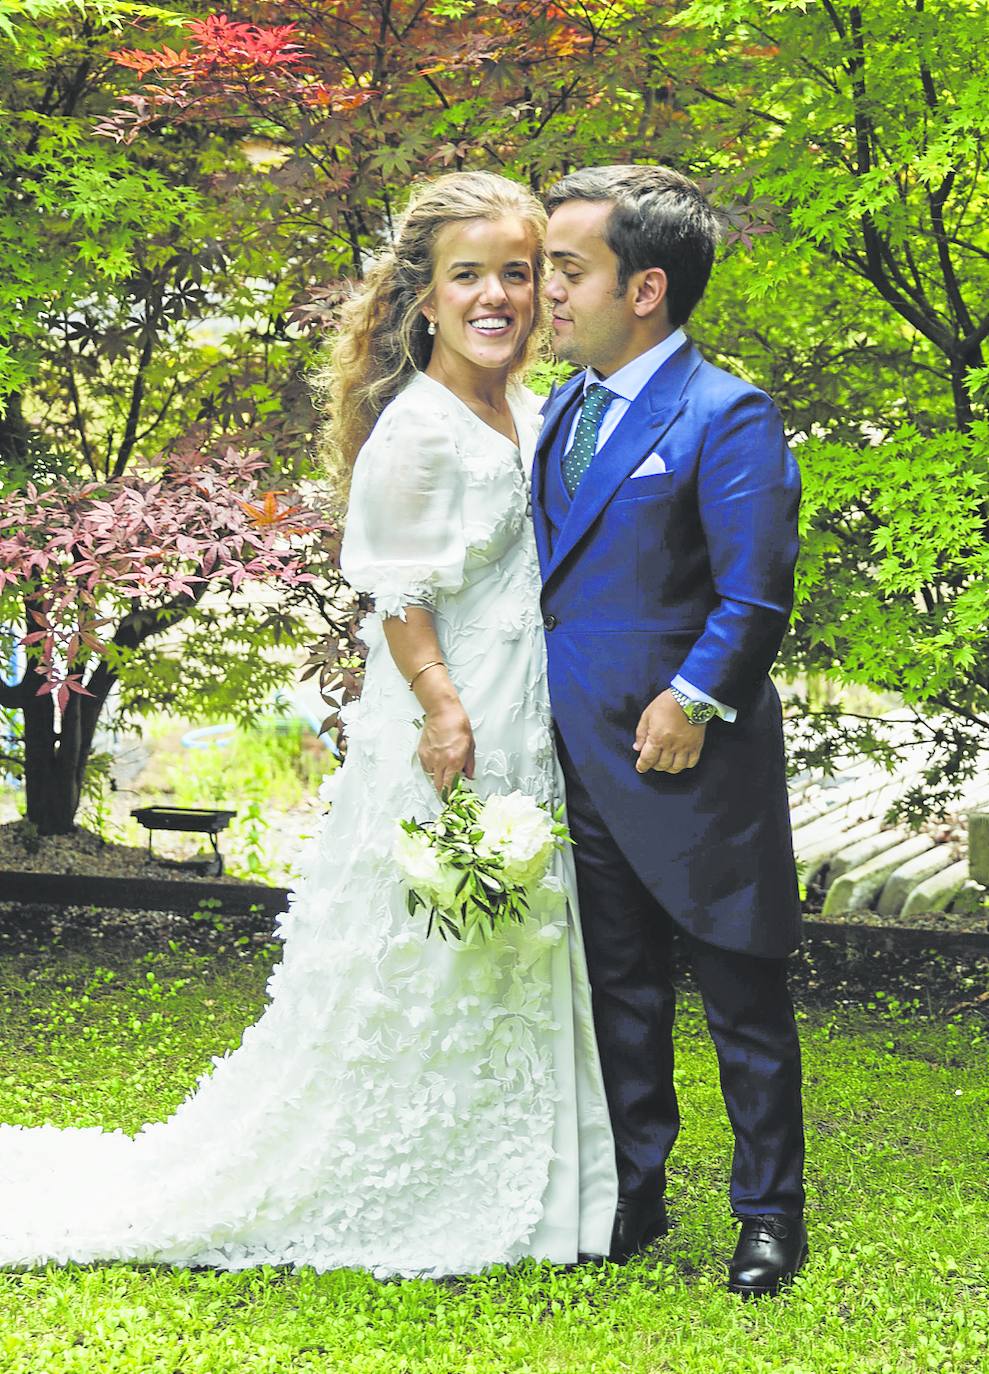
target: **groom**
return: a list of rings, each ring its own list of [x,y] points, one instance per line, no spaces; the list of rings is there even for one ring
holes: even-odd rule
[[[729,1196],[742,1230],[730,1265],[729,1288],[742,1295],[775,1294],[806,1259],[800,1052],[784,964],[800,933],[798,890],[791,846],[779,698],[767,675],[787,626],[797,545],[799,478],[775,408],[765,393],[705,362],[682,329],[708,283],[717,237],[716,217],[694,183],[665,167],[613,166],[575,172],[551,188],[547,250],[553,271],[548,287],[557,355],[586,369],[553,393],[547,405],[533,472],[533,512],[544,585],[542,599],[552,705],[564,771],[597,1033],[616,1144],[620,1195],[610,1258],[623,1261],[666,1232],[665,1165],[680,1125],[673,1076],[671,945],[675,927],[689,950],[719,1062],[721,1086],[735,1141]]]

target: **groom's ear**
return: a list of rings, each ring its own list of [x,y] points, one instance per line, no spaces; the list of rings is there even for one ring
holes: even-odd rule
[[[641,318],[654,317],[658,311],[667,312],[668,277],[662,268],[655,267],[633,274],[629,284],[632,295],[632,307],[636,315]]]

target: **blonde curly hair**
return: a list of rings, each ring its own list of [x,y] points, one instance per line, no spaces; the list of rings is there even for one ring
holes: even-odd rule
[[[414,374],[427,368],[433,344],[421,309],[433,289],[435,268],[434,251],[438,233],[449,223],[474,219],[494,220],[515,215],[533,230],[535,239],[533,328],[512,363],[512,373],[526,369],[538,345],[543,310],[539,285],[542,273],[546,213],[537,199],[524,186],[484,170],[444,174],[416,188],[400,221],[393,246],[380,253],[341,312],[340,329],[311,378],[317,402],[327,418],[320,435],[320,450],[328,473],[342,498],[347,492],[355,459],[381,412]]]

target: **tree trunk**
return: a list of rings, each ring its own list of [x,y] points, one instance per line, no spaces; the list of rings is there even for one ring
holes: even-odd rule
[[[967,374],[970,369],[980,367],[983,360],[980,348],[963,352],[953,353],[948,356],[956,424],[961,431],[966,432],[971,430],[975,417],[973,405],[967,382]]]
[[[104,659],[97,663],[85,684],[87,695],[70,693],[57,732],[55,726],[55,705],[52,694],[37,696],[35,683],[42,681],[33,670],[37,660],[31,656],[17,704],[24,711],[24,765],[27,817],[44,835],[73,833],[86,770],[100,716],[118,677]],[[205,581],[193,594],[178,598],[167,606],[148,611],[137,605],[119,624],[113,641],[116,647],[133,651],[147,640],[179,623],[205,594]],[[31,620],[29,604],[27,622]]]
[[[56,734],[54,706],[52,695],[40,696],[31,693],[24,701],[24,769],[27,819],[36,826],[41,835],[72,834],[80,800],[82,771],[78,757],[72,758],[72,745],[79,732],[64,731],[61,738]],[[69,703],[69,711],[74,707],[74,701]]]
[[[87,766],[100,716],[117,677],[102,661],[90,676],[87,686],[88,696],[71,693],[61,716],[60,727],[56,734],[53,695],[24,697],[24,765],[27,818],[35,824],[41,834],[68,834],[73,832]]]
[[[16,467],[26,462],[29,451],[30,430],[23,416],[20,394],[12,393],[5,398],[4,412],[0,417],[0,462],[6,467]]]

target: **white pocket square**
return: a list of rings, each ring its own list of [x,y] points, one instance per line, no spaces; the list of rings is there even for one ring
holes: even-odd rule
[[[631,474],[631,478],[636,478],[665,473],[668,471],[665,461],[658,453],[652,452],[636,470]]]

